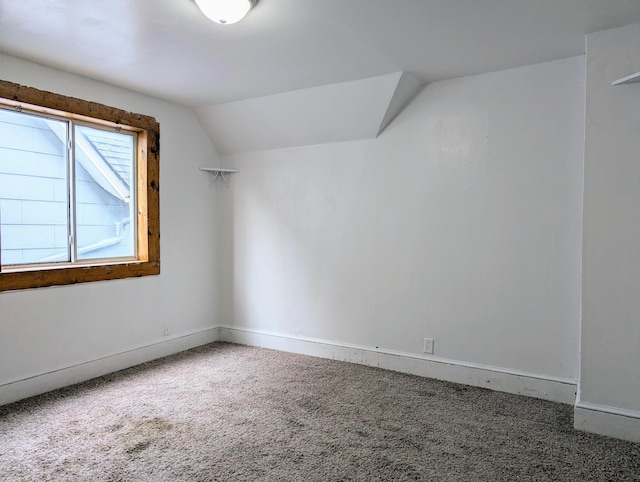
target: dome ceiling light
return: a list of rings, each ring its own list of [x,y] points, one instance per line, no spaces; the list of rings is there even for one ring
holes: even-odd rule
[[[258,0],[194,0],[196,4],[200,9],[204,15],[214,22],[225,25],[232,24],[242,20],[246,15],[258,2]]]

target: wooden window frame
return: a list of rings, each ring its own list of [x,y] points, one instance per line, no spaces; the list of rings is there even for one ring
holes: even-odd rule
[[[16,290],[99,281],[156,275],[160,274],[160,224],[159,201],[159,141],[160,131],[159,124],[154,117],[129,112],[97,103],[41,90],[6,81],[0,80],[0,104],[18,109],[22,108],[45,114],[50,114],[71,119],[111,126],[119,126],[136,132],[138,136],[137,169],[137,255],[136,261],[116,262],[102,261],[96,264],[76,265],[22,267],[18,269],[7,267],[0,272],[0,291]]]

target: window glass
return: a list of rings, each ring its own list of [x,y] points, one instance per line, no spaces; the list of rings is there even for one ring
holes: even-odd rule
[[[0,109],[0,258],[3,265],[70,262],[68,210],[69,194],[68,189],[67,122]]]
[[[99,126],[90,126],[65,120],[0,109],[0,242],[2,266],[61,263],[73,263],[77,261],[136,258],[136,134],[132,132],[119,132]],[[70,129],[73,129],[73,145],[68,142]]]
[[[131,184],[135,179],[135,135],[108,131],[91,127],[76,125],[75,130],[75,176],[77,256],[79,260],[90,259],[136,257],[135,228],[135,196],[136,186]]]

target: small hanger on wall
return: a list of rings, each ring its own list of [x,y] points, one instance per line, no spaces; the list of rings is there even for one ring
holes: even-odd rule
[[[219,177],[228,185],[230,181],[230,174],[239,172],[238,170],[222,168],[203,167],[198,168],[203,171],[207,172],[212,175],[211,182],[212,185]]]

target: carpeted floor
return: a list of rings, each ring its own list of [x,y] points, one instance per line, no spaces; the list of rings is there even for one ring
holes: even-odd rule
[[[223,343],[213,344],[0,408],[0,481],[246,481],[376,481],[426,480],[430,481],[603,480],[640,480],[640,445],[573,431],[570,406],[417,377],[364,366]]]

